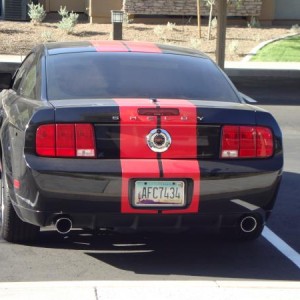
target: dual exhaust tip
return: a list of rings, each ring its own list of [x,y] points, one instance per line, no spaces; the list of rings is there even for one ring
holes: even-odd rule
[[[246,216],[240,220],[240,229],[245,233],[250,233],[256,230],[259,225],[258,223],[258,219],[253,216]],[[64,217],[59,217],[55,222],[55,226],[57,231],[61,234],[66,234],[70,232],[72,228],[73,224],[72,219],[66,216]]]
[[[60,217],[55,221],[55,225],[57,232],[59,232],[61,234],[66,234],[70,232],[72,228],[73,224],[71,219],[70,218],[66,216],[67,217]]]
[[[245,216],[245,217],[241,219],[240,224],[240,228],[242,232],[246,233],[250,233],[254,231],[258,228],[258,219],[253,216]]]

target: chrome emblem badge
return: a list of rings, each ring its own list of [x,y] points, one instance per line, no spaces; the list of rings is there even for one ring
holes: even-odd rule
[[[162,129],[154,129],[146,136],[147,143],[149,147],[152,151],[157,152],[159,153],[164,152],[170,147],[171,143],[171,137],[169,133],[166,130]]]

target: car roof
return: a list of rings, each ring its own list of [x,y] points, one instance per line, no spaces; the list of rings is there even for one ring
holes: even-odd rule
[[[180,47],[171,45],[165,45],[148,42],[119,41],[74,41],[72,42],[63,42],[45,43],[44,46],[46,51],[46,55],[53,55],[70,53],[93,52],[117,52],[121,53],[128,52],[144,53],[171,54],[184,55],[191,56],[195,56],[203,58],[209,58],[205,54],[199,51],[187,48]]]

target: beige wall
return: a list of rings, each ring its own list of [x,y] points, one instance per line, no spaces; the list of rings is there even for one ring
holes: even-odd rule
[[[273,20],[275,16],[275,0],[263,0],[262,9],[260,16],[260,21],[262,24],[271,25]]]
[[[89,14],[91,23],[111,23],[111,10],[120,10],[122,9],[123,1],[121,0],[88,0],[90,4]]]
[[[40,0],[39,2],[43,4],[44,4],[45,10],[48,12],[55,12],[59,10],[61,5],[63,8],[65,5],[68,11],[81,12],[86,12],[86,0]]]

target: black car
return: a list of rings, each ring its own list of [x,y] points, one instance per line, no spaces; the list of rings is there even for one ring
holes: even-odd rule
[[[213,61],[200,52],[171,46],[148,43],[94,41],[86,42],[52,43],[41,45],[31,51],[0,95],[1,112],[2,214],[2,237],[9,242],[25,243],[34,240],[37,236],[40,228],[54,224],[60,233],[67,234],[73,227],[87,229],[178,230],[209,228],[230,233],[239,239],[253,239],[259,236],[272,210],[280,183],[283,165],[283,155],[281,131],[272,115],[263,109],[250,105]]]

